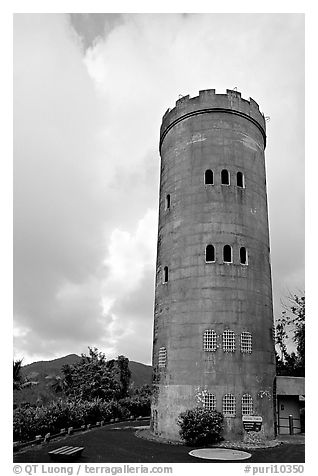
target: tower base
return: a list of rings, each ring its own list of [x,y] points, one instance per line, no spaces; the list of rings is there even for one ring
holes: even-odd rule
[[[158,436],[171,441],[179,442],[183,441],[180,436],[180,428],[178,421],[180,414],[185,411],[199,406],[202,407],[202,395],[206,389],[189,385],[156,385],[153,397],[151,409],[151,432]],[[268,393],[264,395],[264,391],[260,390],[252,394],[255,405],[255,413],[263,418],[262,428],[260,433],[263,439],[272,439],[275,437],[274,426],[274,420],[273,397]],[[222,437],[228,441],[242,441],[246,433],[243,427],[242,417],[238,409],[235,417],[224,417]],[[219,406],[222,401],[222,396],[227,393],[227,389],[221,387],[213,389],[218,403],[216,410],[223,411]]]

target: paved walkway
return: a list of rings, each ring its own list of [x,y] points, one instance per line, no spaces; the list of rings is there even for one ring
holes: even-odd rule
[[[283,442],[283,443],[296,444],[305,444],[305,435],[301,433],[302,434],[290,435],[279,435],[277,438],[277,440]]]
[[[147,422],[142,421],[138,422],[128,422],[116,423],[81,433],[77,433],[71,436],[67,436],[54,440],[47,444],[26,448],[14,454],[14,463],[43,463],[52,462],[47,452],[64,445],[79,446],[84,446],[85,450],[78,462],[84,463],[206,463],[211,461],[197,459],[187,454],[194,448],[182,445],[172,445],[146,440],[135,436],[136,427],[144,426]],[[283,463],[304,463],[304,444],[286,443],[274,448],[248,450],[253,455],[250,459],[245,461],[251,463],[272,463],[276,462]]]

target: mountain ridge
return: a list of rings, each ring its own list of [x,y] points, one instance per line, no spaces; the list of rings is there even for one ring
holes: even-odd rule
[[[63,365],[73,365],[81,361],[81,356],[74,354],[69,354],[55,359],[36,361],[22,366],[21,371],[23,376],[29,378],[35,378],[38,376],[43,376],[43,377],[56,375],[60,375]],[[146,384],[151,384],[152,366],[131,360],[129,360],[129,367],[131,371],[131,382],[136,386],[140,386]]]

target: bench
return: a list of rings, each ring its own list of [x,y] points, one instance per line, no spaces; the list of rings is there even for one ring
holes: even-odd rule
[[[84,449],[84,447],[63,446],[63,447],[58,448],[49,452],[48,453],[51,458],[58,461],[70,461],[74,460],[78,457],[80,457],[82,452]]]

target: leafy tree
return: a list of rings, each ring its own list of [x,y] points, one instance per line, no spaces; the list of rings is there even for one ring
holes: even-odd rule
[[[65,376],[55,375],[49,375],[44,378],[48,381],[48,385],[53,389],[55,393],[62,393],[68,390],[68,382]]]
[[[19,390],[21,387],[23,378],[21,374],[22,360],[23,359],[19,360],[13,361],[13,389],[15,390]]]
[[[21,372],[23,359],[13,361],[13,390],[20,390],[24,388],[33,386],[38,384],[38,382],[29,380],[24,377],[23,376]]]
[[[96,348],[89,348],[89,355],[81,354],[81,361],[76,364],[63,366],[62,371],[63,375],[60,384],[57,388],[61,388],[61,384],[63,381],[63,391],[67,396],[71,396],[85,400],[90,400],[99,398],[105,401],[117,400],[127,395],[127,391],[130,379],[129,361],[126,357],[121,356],[116,360],[107,361],[105,355]]]
[[[134,388],[132,394],[138,396],[146,398],[151,398],[152,394],[152,386],[148,384],[144,384],[144,385]]]
[[[295,294],[290,294],[288,298],[288,303],[283,303],[283,309],[281,317],[277,320],[276,329],[276,343],[279,349],[280,355],[276,354],[277,371],[277,375],[283,375],[304,376],[305,370],[305,297],[303,294],[299,296]],[[289,353],[287,344],[290,336],[296,347],[296,352]]]
[[[131,372],[129,368],[129,359],[122,355],[119,355],[117,359],[117,364],[119,372],[119,376],[121,387],[121,397],[124,397],[128,395],[128,391],[130,383],[131,376]]]
[[[125,398],[128,394],[129,386],[130,384],[131,372],[129,368],[129,359],[122,355],[121,355],[116,359],[118,360],[114,359],[107,361],[106,365],[113,373],[116,378],[120,384],[121,388],[121,393],[120,398]]]
[[[119,400],[119,402],[123,407],[128,409],[132,416],[138,417],[139,416],[149,416],[151,412],[151,404],[152,388],[149,384],[145,384],[139,387],[131,387],[129,391],[129,395]]]

